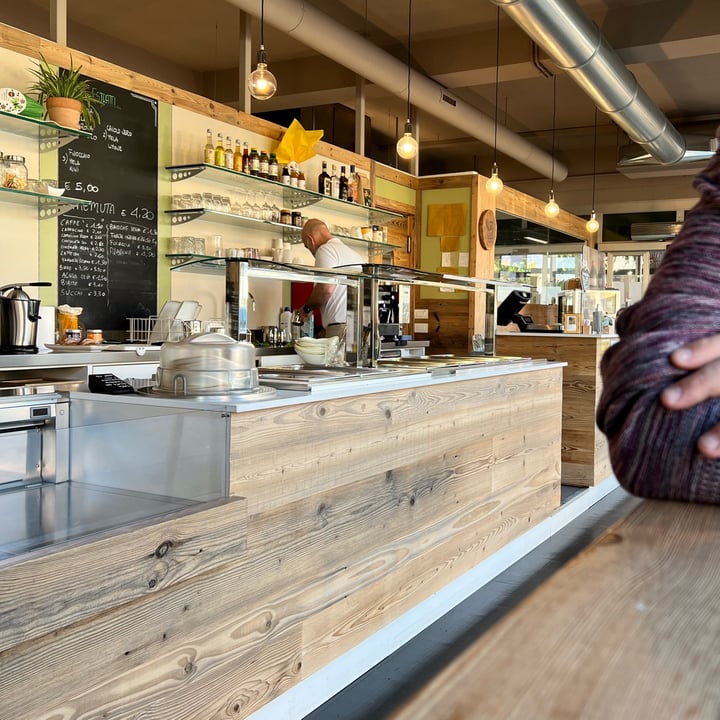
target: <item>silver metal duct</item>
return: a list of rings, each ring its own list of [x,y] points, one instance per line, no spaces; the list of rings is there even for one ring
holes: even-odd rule
[[[500,6],[553,60],[559,67],[566,71],[591,98],[600,110],[610,115],[616,124],[660,163],[671,164],[682,161],[685,155],[685,144],[682,137],[662,112],[650,99],[616,53],[605,40],[596,24],[590,20],[573,0],[490,0],[496,5]]]
[[[407,99],[407,65],[395,58],[301,0],[273,0],[265,4],[264,15],[265,22],[344,66],[396,96]],[[446,89],[431,79],[413,70],[411,74],[411,100],[413,105],[461,130],[492,147],[494,143],[495,120],[457,98]],[[556,182],[567,178],[567,167],[520,136],[499,125],[497,129],[497,150]],[[226,0],[256,18],[261,16],[261,0]]]

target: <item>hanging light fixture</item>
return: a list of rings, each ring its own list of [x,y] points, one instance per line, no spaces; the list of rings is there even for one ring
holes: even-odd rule
[[[597,128],[598,110],[596,105],[594,115],[594,133],[593,156],[592,198],[591,214],[589,219],[586,224],[587,231],[591,233],[596,233],[599,228],[599,223],[596,217],[595,204],[596,167],[597,143]]]
[[[413,128],[410,117],[411,113],[410,90],[411,64],[411,53],[410,49],[411,33],[412,0],[408,0],[408,29],[407,52],[407,119],[404,128],[404,135],[397,141],[396,149],[399,156],[404,159],[412,159],[417,155],[418,149],[418,143],[413,134]]]
[[[486,188],[487,192],[493,195],[497,195],[501,193],[504,187],[503,182],[499,176],[497,164],[497,140],[498,118],[498,99],[499,77],[499,52],[500,30],[500,7],[498,4],[497,9],[496,44],[496,64],[495,87],[495,107],[494,130],[493,162],[491,175],[486,182]]]
[[[277,87],[277,82],[275,76],[267,68],[267,57],[264,45],[264,0],[262,0],[261,7],[261,43],[257,55],[257,65],[256,69],[252,71],[248,77],[248,88],[251,96],[259,100],[265,100],[270,98],[275,94]]]
[[[556,115],[556,75],[553,75],[553,98],[552,131],[552,147],[551,154],[552,158],[551,173],[551,185],[548,202],[544,208],[544,212],[547,217],[554,218],[559,214],[560,209],[554,197],[554,178],[555,156],[555,137]]]

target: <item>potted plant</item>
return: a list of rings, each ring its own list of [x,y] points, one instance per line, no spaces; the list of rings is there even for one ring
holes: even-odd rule
[[[37,68],[30,71],[38,78],[29,89],[37,93],[38,101],[45,104],[46,117],[60,125],[75,128],[80,128],[80,116],[88,129],[92,129],[101,120],[96,106],[103,105],[92,93],[89,80],[80,76],[81,67],[74,68],[72,61],[69,69],[60,73],[55,71],[41,54]]]

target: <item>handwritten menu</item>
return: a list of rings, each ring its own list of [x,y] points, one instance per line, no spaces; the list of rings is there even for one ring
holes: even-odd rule
[[[128,317],[146,317],[157,312],[157,192],[158,152],[157,101],[97,80],[91,80],[93,92],[105,104],[99,108],[101,123],[93,129],[91,138],[79,138],[59,150],[59,182],[67,196],[88,200],[90,205],[74,208],[60,217],[58,223],[58,303],[83,307],[81,318],[87,327],[113,331],[128,330]]]

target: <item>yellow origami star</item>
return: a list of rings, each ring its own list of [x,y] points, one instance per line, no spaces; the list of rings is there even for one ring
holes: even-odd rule
[[[279,163],[286,164],[290,162],[302,163],[315,155],[314,146],[322,137],[324,133],[324,130],[310,131],[306,131],[300,123],[294,118],[291,124],[284,134],[276,150],[276,156]]]

